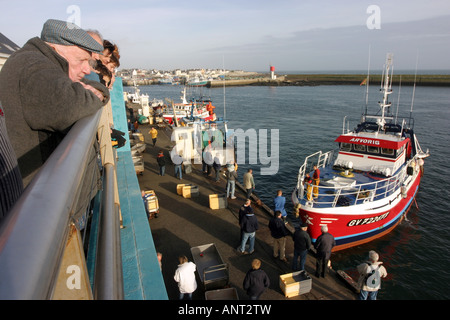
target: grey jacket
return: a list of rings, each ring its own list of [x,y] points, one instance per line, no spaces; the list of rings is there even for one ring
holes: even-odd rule
[[[86,83],[101,91],[105,97],[102,102],[90,91],[85,89],[80,83],[72,81],[67,74],[69,66],[67,61],[43,41],[37,37],[29,40],[23,47],[8,58],[0,73],[0,100],[3,106],[8,134],[17,157],[25,187],[37,171],[50,155],[68,132],[73,124],[80,119],[93,114],[109,101],[109,92],[107,88],[98,82],[90,80],[82,80]]]

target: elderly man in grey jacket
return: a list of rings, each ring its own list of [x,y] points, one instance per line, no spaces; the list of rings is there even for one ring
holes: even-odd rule
[[[93,52],[102,53],[103,47],[81,28],[68,22],[50,19],[44,24],[40,38],[36,37],[31,39],[19,50],[9,57],[0,74],[0,100],[3,106],[8,134],[17,157],[20,170],[25,187],[68,132],[73,124],[80,119],[93,114],[109,101],[109,92],[107,88],[98,82],[84,79],[84,76],[90,72],[89,61]]]

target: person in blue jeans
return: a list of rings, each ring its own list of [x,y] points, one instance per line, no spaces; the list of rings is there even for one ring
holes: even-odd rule
[[[361,264],[356,267],[360,276],[358,280],[358,283],[360,287],[359,300],[376,300],[378,291],[381,287],[381,278],[385,278],[387,276],[387,272],[385,268],[379,260],[379,256],[377,252],[370,250],[369,253],[369,257],[368,261]]]
[[[158,155],[157,158],[157,162],[159,166],[160,170],[160,175],[163,176],[164,176],[165,172],[165,164],[166,166],[165,157],[163,151],[164,150],[160,150]]]
[[[298,228],[297,228],[293,236],[294,246],[294,254],[292,268],[294,271],[305,270],[305,264],[308,251],[311,247],[312,243],[309,235],[307,231],[308,224],[304,223]],[[298,269],[298,261],[300,257],[300,266]]]
[[[254,248],[256,232],[259,228],[258,221],[253,211],[249,212],[243,216],[240,224],[242,233],[242,239],[241,244],[238,250],[241,254],[245,254],[245,245],[249,239],[249,254],[252,254],[254,252]]]
[[[235,183],[238,176],[237,177],[237,173],[235,170],[234,165],[230,164],[228,164],[227,167],[226,175],[227,181],[227,188],[226,190],[227,198],[236,199],[235,194]]]
[[[175,154],[172,159],[174,166],[174,171],[175,177],[178,177],[181,181],[182,177],[182,167],[183,159],[181,154]]]

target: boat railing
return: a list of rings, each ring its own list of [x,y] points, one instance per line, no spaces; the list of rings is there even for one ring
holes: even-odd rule
[[[395,194],[396,194],[403,185],[407,177],[405,170],[400,170],[398,174],[372,182],[355,185],[351,184],[343,186],[326,186],[321,183],[318,187],[306,182],[304,188],[306,191],[304,198],[307,205],[313,207],[326,207],[347,206],[356,205],[383,199]]]
[[[114,152],[111,146],[110,125],[111,121],[108,116],[111,107],[109,103],[94,115],[80,120],[74,125],[33,179],[0,225],[0,300],[84,299],[123,299],[122,260],[120,246],[120,207],[118,203],[115,176]],[[74,219],[74,212],[85,179],[93,180],[91,176],[84,177],[87,169],[92,163],[89,156],[98,136],[102,165],[95,161],[94,165],[101,169],[103,190],[94,199],[99,199],[98,236],[96,240],[95,279],[89,279],[86,262],[86,256],[77,223]]]
[[[333,161],[334,153],[332,150],[325,153],[321,151],[316,152],[305,158],[303,165],[299,168],[297,186],[298,194],[301,199],[304,195],[304,185],[303,181],[306,173],[311,171],[314,165],[316,165],[320,168],[324,167],[330,164]]]

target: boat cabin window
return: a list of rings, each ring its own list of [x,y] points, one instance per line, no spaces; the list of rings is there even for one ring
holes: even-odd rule
[[[367,146],[367,149],[369,153],[375,154],[379,154],[379,147]]]
[[[352,147],[352,144],[348,143],[341,143],[340,150],[343,151],[351,151]]]
[[[353,147],[355,151],[365,152],[366,151],[366,147],[367,146],[363,145],[354,144]]]
[[[394,154],[394,149],[382,148],[381,149],[381,154],[391,156],[395,155]]]
[[[405,149],[405,146],[402,146],[400,149],[396,150],[396,157],[398,157],[402,154]]]

